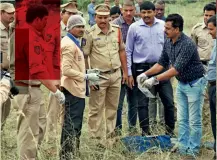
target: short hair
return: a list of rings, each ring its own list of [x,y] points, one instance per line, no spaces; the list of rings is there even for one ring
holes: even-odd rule
[[[208,3],[210,4],[206,4],[203,9],[204,13],[206,11],[214,11],[216,14],[216,5],[212,3]]]
[[[48,16],[48,11],[46,7],[42,5],[31,5],[27,8],[26,17],[26,22],[28,23],[32,23],[37,17],[41,19],[46,16]]]
[[[154,4],[165,5],[165,1],[163,0],[154,0],[153,2]]]
[[[155,11],[155,6],[152,2],[146,1],[142,3],[140,7],[140,11],[145,10],[151,10]]]
[[[184,21],[181,15],[177,14],[172,14],[168,15],[168,16],[165,21],[166,22],[170,21],[171,23],[172,21],[172,27],[175,28],[179,28],[179,31],[182,32],[183,30]]]
[[[213,24],[216,28],[216,15],[212,16],[212,17],[208,19],[207,24],[209,23],[213,23]]]
[[[135,6],[134,0],[123,0],[123,1],[122,5],[125,6]]]
[[[120,8],[117,6],[115,6],[111,8],[110,11],[110,15],[114,15],[118,13],[120,16],[121,13]]]

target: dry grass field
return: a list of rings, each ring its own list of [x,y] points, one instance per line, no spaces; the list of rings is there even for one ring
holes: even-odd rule
[[[163,152],[157,149],[146,152],[142,154],[136,154],[128,152],[121,142],[117,142],[117,144],[113,147],[115,148],[103,150],[96,147],[96,143],[88,139],[87,124],[88,103],[86,103],[85,116],[84,116],[82,133],[81,140],[81,145],[80,149],[81,155],[78,159],[85,160],[179,160],[180,158],[178,154],[169,152]],[[189,35],[192,27],[198,22],[203,22],[203,7],[206,3],[212,1],[198,1],[199,2],[187,4],[186,3],[170,4],[166,5],[166,14],[173,13],[177,13],[181,14],[184,18],[185,22],[185,27],[184,32]],[[2,137],[1,160],[14,160],[18,159],[17,153],[16,134],[16,110],[12,108],[10,116],[9,116],[2,132]],[[59,124],[58,132],[47,135],[51,139],[48,143],[44,140],[38,153],[38,160],[58,160],[59,158],[58,154],[60,146],[59,144],[61,129]],[[212,150],[208,150],[204,148],[201,148],[201,153],[197,160],[210,160],[213,156],[214,152]],[[125,101],[124,105],[123,122],[124,129],[123,136],[127,136],[127,105]],[[211,141],[212,139],[211,127],[209,125],[204,127],[206,132],[203,132],[203,142],[208,140]],[[45,103],[46,107],[48,103],[48,91],[44,88],[42,88],[44,92]],[[155,132],[155,134],[164,134],[163,128],[159,126]],[[88,97],[85,101],[88,102]],[[176,86],[174,83],[174,87]],[[177,130],[176,133],[177,136]]]

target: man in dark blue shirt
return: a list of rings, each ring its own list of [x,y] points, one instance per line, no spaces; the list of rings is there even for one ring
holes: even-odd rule
[[[179,152],[181,155],[193,158],[199,153],[199,149],[202,135],[202,108],[204,100],[204,92],[206,83],[207,83],[203,75],[205,71],[201,62],[200,61],[196,46],[192,40],[182,32],[183,30],[183,19],[180,15],[176,14],[170,14],[166,19],[165,29],[165,33],[168,39],[166,41],[163,49],[162,54],[157,64],[156,64],[150,69],[144,73],[142,73],[138,82],[144,87],[150,88],[154,85],[158,84],[160,80],[161,81],[169,79],[174,76],[178,79],[178,84],[176,92],[178,113],[177,112],[178,120],[178,132]],[[148,79],[147,77],[158,74],[164,68],[170,66],[170,69],[163,73],[152,77]]]

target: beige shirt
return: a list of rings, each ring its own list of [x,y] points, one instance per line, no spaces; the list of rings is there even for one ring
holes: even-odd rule
[[[101,30],[96,24],[89,30],[85,32],[83,45],[82,43],[84,54],[89,56],[90,58],[90,64],[91,68],[97,68],[101,71],[105,72],[113,69],[117,69],[121,67],[120,57],[119,55],[119,51],[125,49],[125,47],[122,38],[121,32],[119,26],[112,24],[109,25],[109,30],[107,34],[104,34]]]
[[[77,97],[84,98],[85,98],[86,89],[85,72],[85,63],[84,56],[82,52],[70,38],[66,36],[61,41],[61,72],[62,70],[61,86],[62,86],[66,89],[73,95]]]
[[[205,24],[206,23],[200,23],[196,24],[193,28],[191,33],[191,37],[196,44],[198,49],[199,55],[201,60],[205,61],[209,61],[210,59],[211,52],[213,47],[213,41],[212,37],[209,33],[209,31]]]
[[[10,36],[12,32],[12,28],[8,27],[10,28],[8,30],[0,20],[0,25],[1,31],[0,35],[1,37],[0,41],[1,43],[1,50],[3,53],[2,62],[4,63],[2,63],[0,68],[7,69],[9,68],[9,56],[8,51],[9,47],[8,43]]]
[[[61,28],[61,37],[62,39],[65,35],[66,36],[67,33],[66,26],[63,22],[63,21],[60,22]]]

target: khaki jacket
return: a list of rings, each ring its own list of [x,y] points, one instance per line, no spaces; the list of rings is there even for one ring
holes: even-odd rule
[[[61,41],[61,67],[62,75],[61,82],[61,86],[68,90],[71,94],[77,97],[84,98],[85,98],[86,89],[85,72],[85,63],[84,56],[82,52],[70,38],[66,36]]]

